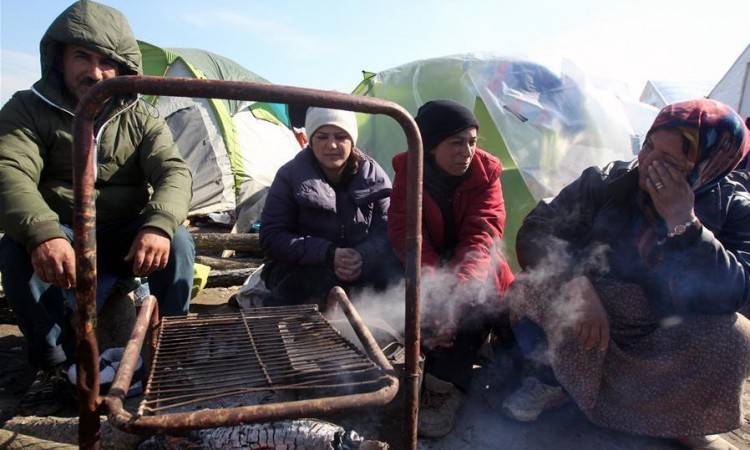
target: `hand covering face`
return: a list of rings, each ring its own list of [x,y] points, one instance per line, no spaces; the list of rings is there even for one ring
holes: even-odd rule
[[[668,105],[660,111],[653,123],[649,133],[657,129],[672,129],[680,132],[687,143],[687,159],[695,164],[693,171],[688,176],[688,182],[696,193],[711,187],[733,170],[750,149],[750,133],[739,115],[725,104],[710,99],[699,99]]]
[[[692,171],[687,176],[687,181],[695,194],[709,189],[730,173],[747,154],[750,149],[750,133],[739,115],[727,105],[714,100],[698,99],[668,105],[660,111],[649,130],[649,134],[660,129],[676,131],[683,137],[683,150],[688,160],[694,164]],[[663,222],[647,192],[638,190],[638,205],[645,219],[638,233],[638,242],[639,252],[651,267],[658,266],[660,259],[659,252],[654,251],[657,243],[665,232]]]

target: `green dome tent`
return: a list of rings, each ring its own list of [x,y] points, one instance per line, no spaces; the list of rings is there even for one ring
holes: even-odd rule
[[[569,64],[568,74],[558,75],[542,65],[525,60],[494,55],[463,54],[417,61],[378,73],[365,73],[365,79],[352,93],[394,101],[415,115],[419,107],[427,101],[440,98],[449,98],[461,103],[474,111],[480,123],[479,146],[500,158],[504,167],[502,181],[507,214],[505,237],[506,252],[513,267],[517,269],[514,250],[516,233],[526,215],[539,200],[556,195],[561,188],[579,176],[585,168],[595,165],[604,165],[612,160],[631,160],[640,148],[640,138],[647,130],[657,111],[648,105],[624,102],[611,93],[587,85],[585,79]],[[388,117],[359,115],[360,131],[358,145],[375,158],[392,174],[390,157],[406,148],[405,138],[398,124]]]
[[[174,136],[181,153],[193,170],[193,197],[190,207],[190,215],[201,215],[218,212],[235,211],[242,216],[244,211],[253,211],[246,221],[251,222],[259,215],[267,191],[278,168],[293,157],[300,147],[289,125],[289,119],[285,105],[233,100],[174,97],[161,97],[148,99],[165,118]],[[143,55],[144,75],[259,82],[264,83],[270,82],[226,58],[200,49],[168,49],[138,41]]]

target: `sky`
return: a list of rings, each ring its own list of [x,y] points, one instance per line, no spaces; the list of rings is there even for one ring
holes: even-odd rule
[[[276,84],[351,92],[362,79],[362,71],[379,72],[418,60],[456,54],[489,52],[505,56],[521,57],[544,64],[558,74],[565,58],[592,80],[613,80],[637,99],[647,80],[718,82],[750,42],[750,2],[743,0],[686,1],[682,0],[414,0],[347,1],[311,0],[100,0],[125,13],[137,38],[162,47],[188,47],[205,49],[231,59]],[[0,104],[4,104],[16,90],[28,88],[39,76],[39,41],[53,19],[72,2],[68,0],[0,0]]]

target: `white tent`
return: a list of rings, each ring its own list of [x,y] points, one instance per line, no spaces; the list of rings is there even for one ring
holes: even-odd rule
[[[710,81],[678,81],[648,80],[640,96],[640,101],[660,109],[667,105],[672,103],[706,97],[714,86],[716,82]]]
[[[742,52],[742,53],[719,82],[709,94],[708,97],[722,102],[728,105],[734,109],[744,118],[750,117],[750,45]]]

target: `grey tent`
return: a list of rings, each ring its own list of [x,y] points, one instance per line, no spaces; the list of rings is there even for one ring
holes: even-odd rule
[[[254,211],[250,221],[257,217],[263,204],[266,192],[280,166],[289,160],[301,149],[290,128],[286,105],[232,100],[174,97],[157,97],[150,100],[165,118],[174,136],[180,151],[190,165],[193,172],[193,198],[190,208],[190,215],[197,215],[229,211],[243,215],[241,209]],[[145,75],[247,81],[265,83],[270,82],[224,57],[201,49],[167,49],[143,42],[139,42],[144,62]]]
[[[708,97],[722,102],[728,105],[734,109],[744,118],[750,117],[750,46],[749,44],[709,94]]]

